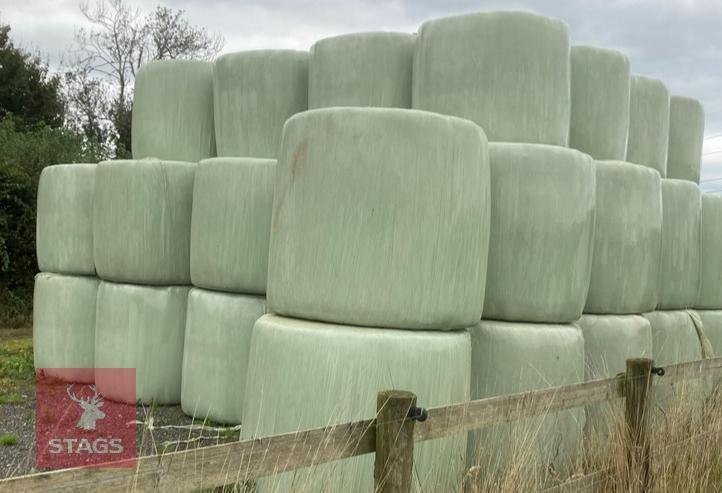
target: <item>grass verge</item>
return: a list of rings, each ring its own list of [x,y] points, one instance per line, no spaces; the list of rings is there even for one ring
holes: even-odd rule
[[[34,371],[33,358],[32,335],[30,329],[0,329],[0,404],[21,404],[24,400],[21,391],[30,387],[34,384]]]

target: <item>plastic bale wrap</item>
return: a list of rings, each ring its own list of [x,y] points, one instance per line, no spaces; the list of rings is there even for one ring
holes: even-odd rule
[[[722,310],[694,310],[702,323],[704,334],[710,344],[712,354],[708,354],[709,357],[718,357],[722,356]],[[722,382],[722,375],[718,374],[710,376],[708,380],[710,393],[716,391]]]
[[[38,186],[36,236],[36,247],[39,270],[58,273],[94,275],[92,222],[96,164],[63,164],[45,167],[41,172]]]
[[[218,423],[239,424],[242,417],[246,376],[248,364],[252,331],[255,321],[265,313],[265,301],[264,297],[220,293],[195,288],[189,292],[184,346],[181,403],[184,414],[201,419],[208,418]]]
[[[93,277],[69,276],[40,272],[35,278],[33,305],[33,348],[35,368],[44,370],[47,375],[71,382],[90,383],[94,381],[94,343],[96,320],[96,302],[99,280]]]
[[[323,39],[312,45],[309,66],[308,108],[340,106],[361,106],[409,108],[411,104],[412,69],[415,44],[415,36],[410,34],[387,32],[370,32],[349,34]]]
[[[470,330],[472,350],[471,381],[471,400],[579,383],[584,380],[584,342],[580,329],[572,325],[514,323],[483,320]],[[483,428],[469,434],[468,465],[479,465],[491,471],[499,471],[514,463],[519,454],[529,461],[537,461],[558,471],[568,470],[576,456],[577,447],[585,421],[584,409],[580,407],[539,417],[518,420],[508,424]]]
[[[204,288],[243,293],[265,293],[266,288],[268,255],[276,161],[268,159],[238,158],[216,158],[202,161],[198,166],[194,185],[190,248],[190,276],[193,284]]]
[[[700,240],[701,194],[697,185],[688,181],[667,179],[662,179],[663,218],[660,275],[660,285],[658,303],[658,309],[676,309],[692,307],[697,300],[700,275]]]
[[[489,183],[487,144],[483,131],[473,123],[461,119],[411,110],[375,108],[335,108],[310,111],[293,117],[285,125],[282,150],[277,169],[269,258],[268,311],[282,315],[344,324],[417,329],[463,329],[479,321],[483,303],[488,243]]]
[[[643,316],[649,320],[652,331],[652,337],[653,357],[655,366],[659,367],[703,359],[702,347],[698,333],[692,318],[688,312],[683,310],[646,312]],[[681,401],[689,401],[690,405],[701,403],[700,394],[706,394],[706,382],[702,380],[690,380],[677,384],[667,384],[662,377],[653,388],[654,403],[657,416],[663,416],[667,413],[676,405],[686,405]]]
[[[629,120],[630,88],[630,64],[627,56],[617,51],[584,46],[572,46],[571,51],[571,120],[569,146],[586,153],[595,159],[606,160],[624,160],[626,155]]]
[[[291,115],[307,110],[308,92],[308,52],[285,50],[260,50],[233,53],[222,56],[215,61],[213,75],[216,135],[217,140],[218,156],[243,156],[261,158],[277,158],[283,124]]]
[[[95,264],[99,277],[112,281],[151,284],[190,284],[190,235],[194,176],[197,165],[193,163],[161,161],[153,159],[132,161],[110,161],[99,163],[96,175],[96,194],[93,225],[94,253]]]
[[[595,235],[591,279],[584,312],[600,314],[637,314],[653,310],[657,304],[663,216],[660,178],[657,171],[625,162],[611,161],[596,161],[595,165],[596,171],[596,212]]]
[[[132,151],[134,160],[150,157],[169,160],[189,161],[193,162],[216,155],[215,146],[213,100],[213,64],[205,61],[177,60],[165,60],[146,63],[142,66],[135,79],[132,113]]]
[[[585,315],[575,323],[582,330],[585,350],[585,380],[592,380],[609,378],[626,371],[626,361],[630,358],[652,358],[652,327],[647,319],[639,315]],[[617,423],[623,415],[623,402],[618,400],[609,402],[594,404],[586,407],[586,432],[591,439],[591,443],[600,443],[599,440],[609,436],[609,423]]]
[[[469,119],[481,125],[490,141],[525,142],[566,146],[568,142],[570,119],[570,50],[568,28],[562,21],[526,12],[488,12],[449,17],[430,21],[422,25],[419,32],[414,64],[413,89],[413,107]]]
[[[700,248],[700,280],[698,298],[694,306],[701,309],[716,310],[722,308],[722,196],[710,194],[701,194]]]
[[[500,320],[562,323],[576,320],[581,316],[590,280],[594,234],[595,194],[595,172],[591,160],[587,155],[577,151],[558,147],[529,144],[511,144],[491,143],[489,147],[492,197],[490,238],[484,318]]]
[[[155,287],[102,282],[98,290],[95,350],[95,360],[97,368],[134,368],[136,373],[135,401],[120,391],[124,387],[117,384],[110,373],[97,373],[96,378],[97,389],[105,396],[116,401],[130,403],[137,401],[146,404],[175,405],[180,403],[183,350],[187,299],[190,288],[181,286]]]
[[[700,179],[700,175],[704,137],[705,118],[703,105],[697,100],[692,98],[674,95],[670,100],[670,112],[669,135],[667,162],[667,176],[670,178],[688,180],[698,184]]]
[[[415,392],[419,406],[432,407],[467,401],[469,397],[470,351],[469,334],[465,331],[409,331],[341,326],[265,315],[257,321],[253,333],[244,407],[242,439],[247,439],[371,418],[376,415],[377,393],[382,390],[397,389]],[[258,482],[261,491],[326,491],[367,492],[373,490],[373,455],[365,455],[268,478]],[[466,433],[415,444],[415,491],[454,491],[461,484],[465,461]]]
[[[667,151],[669,135],[669,127],[670,97],[669,92],[664,83],[658,80],[636,75],[631,77],[630,104],[630,116],[626,161],[656,169],[664,179],[667,174]]]

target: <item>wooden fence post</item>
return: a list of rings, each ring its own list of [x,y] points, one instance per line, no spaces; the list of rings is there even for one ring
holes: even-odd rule
[[[391,390],[379,392],[377,396],[376,443],[374,478],[374,492],[379,493],[408,493],[411,488],[413,465],[414,442],[413,438],[414,420],[407,419],[409,410],[416,406],[416,395],[410,392]]]
[[[629,481],[629,491],[635,492],[646,493],[651,490],[650,420],[652,369],[654,360],[646,358],[627,359],[624,387],[625,393],[625,416],[628,433],[627,454]]]

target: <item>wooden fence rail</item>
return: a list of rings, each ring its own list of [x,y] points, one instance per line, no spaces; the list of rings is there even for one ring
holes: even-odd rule
[[[640,470],[637,491],[649,491],[649,393],[654,373],[660,373],[649,359],[633,359],[627,361],[627,372],[615,377],[566,386],[489,398],[423,410],[415,408],[416,397],[407,392],[387,391],[379,394],[377,418],[262,438],[137,458],[133,468],[74,468],[21,476],[0,481],[0,491],[72,491],[76,492],[167,491],[189,492],[252,480],[266,476],[370,453],[377,453],[374,476],[377,490],[386,493],[408,492],[411,484],[411,465],[414,443],[464,433],[487,426],[601,402],[625,398],[625,414],[630,432],[628,455],[630,465]],[[666,384],[700,378],[722,372],[722,357],[664,367],[663,379]],[[586,491],[587,485],[600,481],[609,472],[599,471],[572,480],[548,491]]]

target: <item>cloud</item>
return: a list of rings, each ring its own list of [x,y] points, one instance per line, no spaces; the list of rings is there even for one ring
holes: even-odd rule
[[[366,0],[166,0],[163,5],[186,10],[190,21],[222,34],[226,41],[225,52],[249,49],[272,48],[308,49],[316,39],[347,32],[377,30],[415,31],[422,22],[435,17],[478,10],[525,9],[561,18],[569,25],[573,42],[620,49],[630,56],[633,72],[663,79],[672,92],[699,98],[705,105],[708,135],[722,133],[722,31],[722,2],[715,0]],[[23,46],[46,53],[51,62],[57,63],[72,42],[74,30],[84,23],[77,0],[22,0],[0,7],[0,19],[11,24],[14,38]],[[722,176],[722,168],[717,155],[705,156],[703,176]],[[130,0],[132,4],[148,12],[157,4],[156,0]]]

